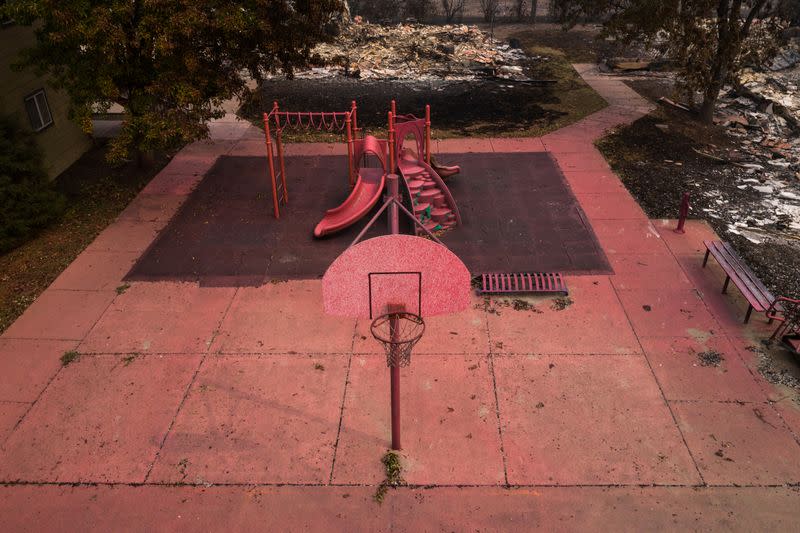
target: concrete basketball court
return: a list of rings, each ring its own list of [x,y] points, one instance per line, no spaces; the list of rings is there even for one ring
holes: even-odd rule
[[[702,270],[703,240],[715,237],[706,223],[689,221],[686,235],[673,234],[674,221],[649,220],[592,144],[606,130],[644,115],[650,107],[622,83],[579,65],[583,77],[610,102],[608,108],[543,138],[447,140],[436,143],[438,154],[548,153],[558,165],[613,272],[567,276],[571,302],[536,296],[518,311],[509,299],[472,297],[470,309],[451,316],[430,318],[409,368],[403,370],[404,487],[389,492],[382,506],[371,499],[384,475],[380,461],[389,444],[388,373],[381,347],[370,337],[368,320],[336,318],[323,314],[321,282],[316,279],[209,286],[193,281],[134,281],[120,294],[115,290],[221,156],[260,156],[264,151],[259,133],[236,123],[214,123],[212,141],[188,146],[0,338],[0,515],[5,530],[110,530],[305,529],[398,531],[488,529],[668,529],[787,530],[798,518],[800,408],[791,392],[768,383],[757,371],[759,340],[772,331],[760,315],[743,326],[744,305],[735,293],[720,295],[723,273],[713,264]],[[341,145],[290,145],[292,156],[337,156]],[[701,366],[697,355],[713,349],[724,357],[719,366]],[[75,349],[81,356],[64,367],[59,356]]]

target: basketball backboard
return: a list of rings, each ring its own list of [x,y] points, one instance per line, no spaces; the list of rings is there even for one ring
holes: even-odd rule
[[[424,317],[454,313],[468,308],[470,301],[470,273],[461,260],[446,247],[428,239],[407,235],[387,235],[363,241],[345,250],[328,268],[323,278],[323,299],[325,312],[332,315],[362,318],[373,318],[389,312],[389,305],[402,306],[405,311]]]

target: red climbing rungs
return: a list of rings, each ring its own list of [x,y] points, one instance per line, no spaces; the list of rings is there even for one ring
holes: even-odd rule
[[[561,273],[488,273],[481,275],[481,287],[478,292],[482,294],[487,293],[559,293],[568,294],[568,290]]]

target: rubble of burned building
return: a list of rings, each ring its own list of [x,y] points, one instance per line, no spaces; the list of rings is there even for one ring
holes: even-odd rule
[[[745,169],[748,176],[742,179],[738,188],[759,193],[757,203],[737,213],[727,213],[730,231],[740,233],[753,242],[759,242],[766,237],[800,243],[800,47],[795,43],[786,48],[771,62],[764,66],[747,68],[739,75],[737,83],[727,87],[719,99],[715,123],[725,126],[728,134],[736,139],[740,148],[735,152],[726,154],[725,158],[731,163]],[[721,216],[714,210],[709,208],[708,216]]]
[[[753,243],[776,241],[800,247],[800,44],[796,39],[780,49],[776,56],[760,65],[749,65],[739,73],[735,82],[725,86],[718,100],[714,121],[731,139],[733,148],[707,144],[695,147],[695,152],[719,164],[704,180],[687,183],[699,189],[697,193],[705,197],[699,214],[723,222],[729,232],[743,236]],[[617,58],[605,61],[603,70],[613,76],[623,76],[633,79],[649,78],[675,82],[675,74],[663,68],[666,61],[664,57],[643,54],[635,58]],[[661,98],[660,103],[693,114],[694,103]],[[731,184],[738,190],[735,194],[721,186],[715,187],[714,182]]]
[[[427,81],[434,80],[457,81],[480,79],[492,79],[509,82],[534,82],[528,75],[528,68],[533,62],[546,60],[546,58],[528,56],[520,49],[494,39],[476,26],[458,25],[446,25],[432,26],[417,24],[378,25],[365,22],[356,17],[354,21],[346,25],[332,42],[319,44],[312,51],[312,63],[309,68],[295,72],[297,78],[321,78],[346,77],[367,80]]]

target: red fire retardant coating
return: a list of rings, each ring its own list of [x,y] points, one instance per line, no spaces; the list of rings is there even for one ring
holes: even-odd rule
[[[468,308],[470,303],[470,275],[465,265],[446,247],[427,239],[406,235],[387,235],[363,241],[347,249],[330,265],[323,278],[323,298],[325,312],[332,315],[365,318],[374,317],[386,313],[388,304],[402,304],[409,312],[418,313],[424,317],[458,312]]]
[[[368,153],[375,155],[381,163],[381,168],[359,167],[356,184],[348,198],[340,206],[327,211],[323,219],[319,222],[314,231],[314,236],[319,237],[336,232],[351,225],[368,213],[380,198],[385,184],[387,143],[368,135],[362,140],[354,140],[355,161],[361,161],[364,155]]]

